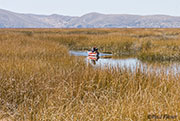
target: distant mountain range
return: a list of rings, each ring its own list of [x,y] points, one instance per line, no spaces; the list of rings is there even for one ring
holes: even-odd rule
[[[86,14],[80,17],[69,16],[65,16],[56,14],[50,15],[44,15],[26,14],[22,14],[0,9],[0,28],[180,28],[180,17],[164,15],[152,15],[142,16],[138,15],[118,14],[110,14],[90,13]]]

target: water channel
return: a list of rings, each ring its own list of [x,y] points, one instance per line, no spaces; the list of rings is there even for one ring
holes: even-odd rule
[[[77,56],[83,56],[87,64],[90,64],[95,67],[112,67],[127,68],[131,70],[131,71],[135,71],[137,68],[144,69],[149,72],[153,71],[157,72],[157,74],[163,71],[164,72],[167,74],[170,74],[168,73],[173,72],[175,74],[180,74],[180,63],[176,62],[160,63],[159,62],[157,63],[154,62],[154,63],[143,62],[136,58],[131,57],[127,58],[113,58],[113,55],[111,54],[100,53],[100,54],[99,58],[93,57],[88,56],[88,53],[85,51],[70,51],[70,55]]]

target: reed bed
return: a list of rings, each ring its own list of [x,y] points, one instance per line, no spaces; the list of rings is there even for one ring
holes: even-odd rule
[[[65,46],[70,49],[77,50],[88,50],[94,46],[98,47],[101,52],[106,52],[111,53],[115,56],[134,56],[142,60],[153,61],[155,60],[160,61],[179,61],[180,59],[180,40],[180,29],[2,29],[4,30],[0,30],[1,33],[5,33],[12,32],[20,34],[25,36],[32,37],[35,39],[46,40],[53,41],[51,42],[56,42]]]
[[[92,66],[85,63],[83,58],[70,56],[69,57],[68,49],[88,49],[95,42],[101,51],[123,52],[132,53],[128,50],[132,47],[131,43],[135,46],[142,48],[143,52],[147,52],[152,51],[150,47],[156,47],[156,42],[161,40],[152,40],[152,44],[146,44],[149,42],[144,38],[151,36],[161,36],[162,31],[168,33],[178,35],[174,29],[166,30],[162,29],[156,30],[154,34],[151,29],[139,29],[138,31],[134,29],[106,29],[79,30],[73,29],[20,29],[2,29],[0,32],[0,112],[0,120],[12,120],[39,121],[43,120],[48,121],[64,121],[68,120],[81,121],[91,120],[98,121],[114,121],[149,120],[149,115],[161,115],[166,114],[172,116],[170,119],[175,120],[180,120],[179,114],[180,110],[180,88],[179,73],[175,74],[171,71],[168,75],[163,71],[158,74],[154,72],[148,73],[147,68],[143,67],[136,67],[136,71],[132,72],[129,68],[120,68],[116,67],[108,68],[93,68]],[[165,43],[158,43],[157,48],[170,43],[174,46],[178,43],[173,43],[172,44],[168,38]],[[115,43],[122,39],[127,47],[122,46]],[[118,51],[112,48],[116,46],[121,47]],[[104,42],[106,46],[104,47],[100,45]],[[137,36],[142,39],[140,40],[136,40]],[[141,50],[136,49],[135,53]],[[145,30],[145,34],[140,32]],[[124,37],[129,34],[130,37]],[[120,40],[119,36],[123,36]],[[174,42],[179,41],[175,39]],[[143,42],[137,43],[142,40]]]

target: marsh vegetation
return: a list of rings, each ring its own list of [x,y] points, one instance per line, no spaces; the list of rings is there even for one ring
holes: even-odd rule
[[[138,57],[141,60],[150,62],[154,61],[166,63],[172,61],[180,61],[180,29],[1,29],[0,32],[0,119],[17,120],[38,121],[45,120],[50,121],[79,120],[83,121],[90,120],[98,121],[121,120],[148,120],[148,115],[153,114],[162,115],[160,114],[177,115],[176,120],[180,120],[178,116],[180,109],[180,79],[179,81],[180,74],[172,71],[167,75],[164,71],[148,73],[148,67],[141,67],[142,69],[137,65],[135,71],[131,71],[129,67],[123,68],[116,67],[100,68],[95,68],[85,63],[83,57],[69,56],[69,50],[87,50],[94,46],[98,47],[100,52],[105,52],[112,53],[115,57],[124,56]]]

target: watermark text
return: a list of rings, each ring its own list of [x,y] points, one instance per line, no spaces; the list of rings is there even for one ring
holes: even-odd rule
[[[159,115],[155,114],[149,114],[148,117],[148,119],[166,119],[164,120],[172,119],[176,119],[177,117],[177,115],[175,115],[163,114]]]

